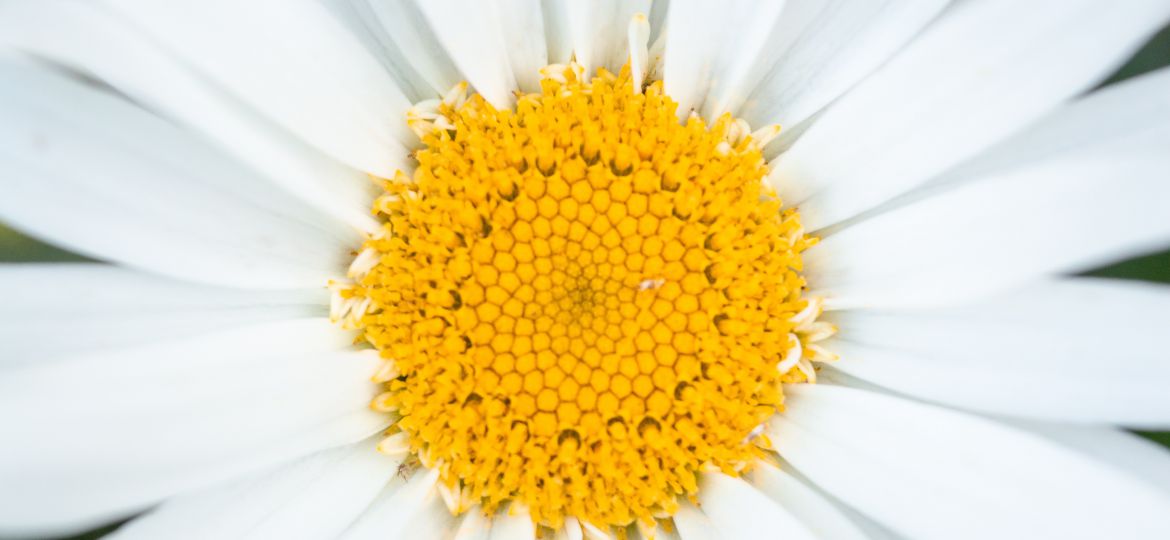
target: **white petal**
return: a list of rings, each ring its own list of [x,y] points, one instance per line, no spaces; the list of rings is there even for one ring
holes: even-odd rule
[[[804,524],[817,538],[836,539],[866,539],[866,535],[833,504],[800,480],[772,465],[760,461],[748,476],[749,482],[757,489]]]
[[[1164,329],[1170,328],[1170,287],[1143,283],[1090,279],[1042,281],[964,306],[916,311],[889,311],[853,310],[831,313],[832,320],[841,329],[837,340],[826,345],[842,358],[833,367],[893,390],[940,403],[998,414],[1071,422],[1123,424],[1133,426],[1170,426],[1170,368],[1163,353]]]
[[[182,491],[199,488],[319,450],[363,439],[385,427],[388,419],[367,407],[378,389],[369,378],[380,362],[376,353],[351,351],[352,336],[320,318],[252,326],[213,334],[7,371],[0,381],[0,425],[5,425],[5,444],[0,450],[0,499],[0,523],[13,532],[78,529],[133,512],[157,500]]]
[[[101,80],[154,110],[205,134],[224,151],[231,154],[325,213],[368,231],[374,222],[369,215],[372,184],[364,174],[344,166],[295,138],[235,99],[214,87],[162,51],[139,31],[93,4],[50,0],[45,2],[11,2],[0,5],[0,39],[27,53],[67,65]]]
[[[393,79],[409,102],[414,103],[438,97],[439,93],[421,76],[381,23],[367,0],[320,0],[351,33],[362,42],[366,50],[379,61]]]
[[[573,52],[573,39],[569,17],[568,8],[569,0],[541,0],[546,43],[548,50],[548,60],[550,64],[566,64],[571,60]]]
[[[15,228],[83,254],[196,281],[263,288],[318,287],[345,270],[346,244],[358,240],[335,229],[323,229],[309,223],[318,214],[276,188],[267,187],[246,168],[208,147],[203,140],[116,97],[33,65],[0,64],[0,155],[7,166],[0,215]]]
[[[448,532],[455,530],[455,521],[436,492],[437,470],[419,469],[402,488],[385,491],[340,538],[347,540],[380,540],[388,538],[408,538],[431,539],[444,538]]]
[[[649,54],[649,43],[651,28],[648,18],[642,14],[636,14],[630,21],[627,32],[627,37],[630,57],[629,61],[632,86],[636,92],[641,92],[646,82],[646,78],[651,68]]]
[[[354,4],[374,18],[373,23],[379,25],[383,33],[394,45],[393,51],[407,62],[411,79],[424,81],[430,87],[430,95],[422,99],[430,99],[444,94],[461,81],[459,71],[440,43],[435,30],[431,28],[416,2],[396,0],[371,0],[365,1],[353,0]]]
[[[39,363],[64,356],[195,335],[257,322],[327,315],[327,290],[254,291],[213,287],[177,281],[114,266],[95,264],[0,264],[0,335],[0,364],[6,369],[16,366]]]
[[[549,57],[543,11],[539,0],[496,0],[496,9],[501,23],[505,46],[512,71],[520,90],[527,92],[540,92],[540,69],[549,64]]]
[[[628,59],[628,47],[625,39],[629,21],[637,13],[649,14],[651,0],[599,0],[592,2],[566,1],[564,7],[567,13],[574,54],[577,62],[583,66],[587,77],[591,77],[598,68],[604,68],[616,74]]]
[[[719,540],[721,536],[709,518],[700,510],[688,501],[680,501],[680,506],[678,510],[673,516],[673,522],[682,540]]]
[[[1170,121],[1170,69],[1163,68],[1104,88],[1063,106],[1014,136],[1002,141],[986,151],[959,165],[933,180],[930,187],[918,190],[926,195],[933,189],[946,188],[935,184],[955,184],[1040,162],[1057,160],[1081,154],[1084,148],[1094,148],[1109,144],[1128,144],[1127,138],[1152,137],[1164,142]]]
[[[390,58],[387,45],[391,43],[383,33],[379,31],[373,18],[368,9],[366,2],[357,0],[319,0],[339,22],[341,22],[352,35],[361,42],[364,48],[382,64],[399,83],[394,65]]]
[[[857,528],[861,530],[865,538],[869,540],[902,540],[907,537],[893,532],[889,529],[856,510],[842,504],[838,508]]]
[[[492,529],[492,524],[479,508],[475,508],[464,514],[453,540],[489,540]]]
[[[490,538],[492,540],[536,540],[536,530],[528,510],[510,509],[501,513],[492,520]]]
[[[755,127],[778,123],[789,130],[808,119],[886,61],[911,39],[947,5],[949,0],[895,0],[883,2],[854,2],[847,0],[831,0],[823,3],[824,7],[805,27],[788,50],[779,52],[772,69],[739,109],[739,115]]]
[[[541,0],[541,10],[544,15],[544,41],[549,47],[549,64],[567,64],[573,57],[573,41],[572,30],[569,20],[569,2],[562,0]]]
[[[556,531],[554,538],[556,540],[584,540],[584,535],[580,523],[576,518],[567,515],[564,525]]]
[[[372,440],[321,452],[284,466],[207,490],[174,498],[117,530],[110,538],[118,540],[241,538],[321,539],[335,537],[349,526],[396,475],[399,462],[376,452]]]
[[[779,48],[776,39],[786,37],[783,32],[774,32],[783,11],[787,17],[786,2],[779,0],[737,0],[726,2],[706,2],[702,0],[673,0],[667,14],[667,24],[670,30],[667,34],[664,62],[664,90],[679,104],[677,113],[683,121],[694,109],[710,120],[734,106],[746,93],[748,85],[754,84],[764,67],[760,58],[763,51]],[[804,2],[792,2],[796,8],[804,7]]]
[[[655,528],[652,537],[642,533],[636,526],[633,530],[636,534],[630,536],[633,538],[639,538],[642,540],[683,540],[679,532],[675,527],[668,530],[663,527]]]
[[[1170,491],[1170,462],[1167,458],[1167,448],[1121,429],[1104,427],[1076,426],[1050,423],[1013,421],[1012,425],[1029,431],[1104,463],[1107,463],[1125,471],[1148,484],[1165,492]]]
[[[512,44],[505,38],[501,11],[505,8],[492,2],[471,1],[465,2],[424,2],[417,3],[432,27],[438,29],[437,36],[444,49],[449,53],[455,64],[478,93],[499,109],[510,108],[515,100],[513,93],[518,87],[510,64],[508,47]]]
[[[1160,0],[1139,0],[1115,10],[1102,0],[1073,0],[1055,5],[998,0],[957,4],[885,66],[832,106],[776,163],[770,180],[787,203],[801,206],[804,224],[812,231],[839,222],[925,182],[948,167],[983,150],[1041,117],[1062,102],[1093,86],[1123,61],[1170,16],[1170,4]]]
[[[1064,538],[1075,537],[1154,538],[1170,535],[1170,518],[1165,511],[1170,501],[1162,491],[1138,480],[1109,463],[1097,461],[1040,437],[977,417],[872,392],[830,385],[791,385],[785,387],[787,411],[771,421],[771,439],[785,459],[823,489],[899,533],[920,538]]]
[[[1162,247],[1170,240],[1170,221],[1162,218],[1170,192],[1170,155],[1166,151],[1170,137],[1170,70],[1105,90],[1067,108],[1020,136],[1018,150],[993,152],[986,160],[976,160],[955,173],[960,179],[944,183],[903,204],[840,230],[810,250],[806,259],[812,287],[833,297],[837,306],[895,306],[947,304],[1062,271],[1082,269]],[[1085,135],[1067,135],[1061,128],[1081,130],[1084,125],[1101,126],[1101,130]]]
[[[390,178],[406,155],[405,145],[415,140],[405,125],[404,115],[410,104],[384,69],[325,7],[314,1],[261,0],[241,3],[230,0],[209,0],[181,8],[148,0],[110,0],[110,4],[222,87],[306,141],[354,168]]]
[[[698,495],[703,514],[707,516],[721,538],[782,538],[799,539],[816,537],[786,508],[781,506],[743,480],[718,473],[703,473]]]

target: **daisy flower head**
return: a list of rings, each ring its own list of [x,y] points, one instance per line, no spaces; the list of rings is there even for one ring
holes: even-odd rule
[[[126,518],[114,538],[728,539],[751,538],[1165,537],[1170,534],[1170,454],[1123,430],[1170,426],[1169,370],[1157,344],[1170,319],[1170,289],[1074,275],[1084,269],[1170,246],[1170,70],[1101,88],[1097,86],[1170,17],[1164,0],[1037,2],[986,0],[597,1],[213,0],[204,2],[13,0],[0,3],[0,221],[93,260],[84,263],[0,265],[0,410],[6,437],[0,456],[0,535],[65,535]]]

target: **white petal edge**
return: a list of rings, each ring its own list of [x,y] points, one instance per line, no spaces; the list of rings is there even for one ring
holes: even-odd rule
[[[437,493],[438,469],[419,469],[401,488],[385,490],[358,519],[339,538],[343,540],[381,540],[387,538],[403,538],[436,539],[445,537],[457,528],[456,521]]]
[[[540,0],[495,0],[496,8],[502,27],[502,32],[512,72],[520,91],[540,93],[540,69],[549,64],[549,49],[546,43],[546,34],[544,16]]]
[[[491,523],[490,540],[532,540],[536,538],[536,530],[529,513],[526,509],[516,508],[514,504],[512,508],[502,512],[493,518]]]
[[[681,501],[679,508],[673,516],[673,522],[682,540],[717,540],[721,538],[714,525],[704,512],[688,501]]]
[[[382,65],[395,82],[409,102],[413,103],[438,97],[437,90],[424,80],[382,25],[370,4],[365,0],[320,0],[330,11],[364,46]]]
[[[581,526],[579,522],[575,517],[567,516],[564,524],[561,528],[557,530],[554,536],[554,540],[584,540],[584,534]]]
[[[604,68],[616,74],[629,57],[626,36],[629,20],[637,13],[650,14],[650,0],[599,0],[594,2],[565,1],[562,6],[566,11],[573,51],[577,62],[583,66],[587,77],[592,77],[598,68]]]
[[[7,444],[0,450],[0,498],[7,502],[0,509],[1,534],[46,534],[76,531],[136,512],[166,496],[207,486],[327,448],[357,442],[385,428],[389,418],[368,409],[379,388],[369,380],[380,363],[376,352],[351,350],[352,334],[338,330],[327,319],[305,319],[258,325],[191,338],[87,356],[8,372],[0,380],[0,421],[5,427]]]
[[[1128,281],[1081,278],[1043,280],[976,302],[946,308],[905,311],[846,310],[830,313],[830,320],[842,330],[836,340],[825,345],[842,358],[834,368],[890,389],[933,402],[995,414],[1077,423],[1105,423],[1149,428],[1170,426],[1170,370],[1163,353],[1164,329],[1170,328],[1170,286]]]
[[[882,214],[891,212],[915,201],[937,195],[964,183],[1042,163],[1078,156],[1087,148],[1093,149],[1137,137],[1165,137],[1166,126],[1170,123],[1170,69],[1163,68],[1106,87],[1062,106],[1020,132],[968,160],[958,164],[931,180],[925,185],[825,230],[817,231],[819,235],[828,236]],[[1090,124],[1093,129],[1082,129]]]
[[[369,215],[374,185],[366,175],[343,165],[297,139],[230,96],[210,85],[133,28],[94,4],[50,0],[42,1],[18,1],[0,4],[0,40],[24,52],[60,63],[99,79],[147,106],[204,134],[227,154],[233,155],[263,175],[268,182],[278,184],[321,212],[366,231],[376,229],[376,223]]]
[[[871,540],[899,540],[905,537],[897,534],[858,511],[826,493],[798,471],[794,470],[786,463],[782,463],[783,472],[791,477],[799,480],[806,488],[812,490],[826,501],[833,505],[835,510],[848,521],[848,527],[859,530],[864,538]],[[818,376],[818,382],[826,377]],[[829,378],[837,374],[829,373]]]
[[[790,48],[780,53],[768,72],[738,109],[738,115],[755,127],[779,123],[787,130],[804,122],[878,68],[915,36],[948,4],[950,0],[895,0],[883,2],[853,2],[849,0],[830,0],[802,31]]]
[[[573,55],[573,38],[569,21],[568,4],[567,0],[541,0],[545,37],[547,48],[547,57],[550,64],[568,64]]]
[[[148,0],[105,0],[110,5],[217,84],[307,142],[356,169],[390,178],[406,158],[406,145],[416,141],[403,121],[410,104],[384,68],[324,6],[314,1],[259,0],[243,3],[227,0],[209,0],[181,8]]]
[[[726,2],[708,2],[701,0],[672,0],[668,11],[666,23],[670,29],[666,36],[665,55],[663,61],[664,89],[678,104],[677,115],[684,121],[694,110],[710,120],[729,109],[738,94],[746,93],[745,86],[754,83],[753,75],[759,76],[761,56],[781,46],[773,41],[787,36],[776,28],[782,13],[788,18],[787,2],[780,0],[737,0]],[[799,1],[790,3],[797,9],[806,5]]]
[[[777,159],[769,179],[786,203],[801,206],[804,225],[812,231],[840,222],[910,189],[1009,136],[1097,82],[1113,70],[1170,16],[1170,5],[1160,0],[1142,0],[1125,4],[1127,9],[1112,9],[1102,0],[1074,0],[1055,6],[1041,3],[1023,4],[1009,0],[989,0],[955,5],[886,65],[835,103],[788,151]]]
[[[731,477],[720,473],[702,473],[698,495],[701,509],[721,538],[752,538],[779,537],[791,539],[809,539],[816,538],[808,528],[785,507],[781,506],[771,498],[765,495],[743,479]]]
[[[1161,445],[1129,432],[1114,427],[1083,426],[1015,420],[1006,420],[1011,425],[1048,439],[1103,463],[1107,463],[1122,470],[1164,492],[1170,493],[1170,462],[1167,458],[1167,449]]]
[[[510,62],[508,46],[512,44],[505,38],[502,7],[491,1],[447,2],[423,2],[417,4],[432,28],[436,29],[437,38],[466,79],[478,93],[498,109],[510,109],[515,101],[514,92],[518,87]]]
[[[348,242],[358,240],[337,230],[321,228],[311,219],[316,213],[276,187],[268,188],[248,169],[206,145],[205,141],[123,100],[38,65],[0,61],[0,156],[7,166],[0,216],[14,228],[83,254],[181,278],[224,285],[263,288],[319,287],[345,270]]]
[[[787,411],[771,420],[769,432],[782,456],[819,487],[902,535],[927,538],[1049,537],[1160,537],[1170,533],[1170,517],[1164,512],[1170,502],[1164,492],[1137,479],[1113,465],[1097,461],[1040,437],[982,418],[869,391],[829,385],[789,385],[785,387]]]
[[[375,451],[375,440],[359,443],[320,452],[275,469],[234,481],[227,485],[176,497],[121,527],[110,536],[111,540],[196,539],[212,538],[255,539],[273,538],[310,540],[335,537],[349,526],[388,484],[397,479],[396,470],[400,462]]]
[[[906,195],[905,200],[927,195],[955,184],[1040,162],[1063,159],[1080,153],[1082,148],[1091,148],[1148,132],[1163,135],[1170,118],[1170,68],[1162,68],[1095,91],[1061,107],[1014,136],[1002,141],[986,151],[950,169],[927,186]]]
[[[887,308],[944,305],[962,301],[1048,275],[1084,269],[1159,248],[1170,243],[1170,221],[1161,218],[1170,197],[1170,155],[1165,151],[1170,139],[1170,70],[1163,70],[1102,91],[1066,107],[1016,139],[1021,143],[1012,151],[1000,151],[965,166],[956,179],[835,232],[806,253],[807,273],[815,293],[830,298],[829,307],[872,307]],[[1085,135],[1065,135],[1063,129],[1092,124],[1102,128]]]
[[[5,369],[57,359],[73,354],[86,353],[183,337],[259,322],[327,315],[328,296],[325,289],[263,291],[223,288],[178,281],[133,270],[102,264],[54,264],[0,264],[0,319],[0,368]]]
[[[491,535],[492,528],[492,524],[478,507],[469,511],[463,516],[452,540],[489,540]]]
[[[816,538],[829,538],[837,540],[863,540],[868,537],[847,517],[837,507],[799,479],[771,464],[759,462],[747,476],[747,480],[758,490],[805,525]]]
[[[394,45],[393,49],[409,66],[413,76],[429,85],[430,91],[424,99],[432,99],[443,95],[461,81],[459,71],[440,43],[435,30],[431,28],[416,2],[401,0],[348,0],[356,7],[373,18],[371,22],[380,26],[382,32]]]

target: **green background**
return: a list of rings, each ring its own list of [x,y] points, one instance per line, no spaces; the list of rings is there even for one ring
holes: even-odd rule
[[[69,262],[88,261],[89,259],[37,241],[7,227],[0,223],[0,262]],[[1170,249],[1121,262],[1088,272],[1089,275],[1170,283]],[[1125,65],[1101,86],[1105,86],[1170,64],[1170,25],[1156,35]],[[1141,432],[1141,434],[1170,448],[1170,432]],[[75,537],[71,540],[93,539],[98,538],[117,527],[118,523]]]

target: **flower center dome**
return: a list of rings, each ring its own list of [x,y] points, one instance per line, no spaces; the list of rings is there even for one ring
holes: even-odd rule
[[[681,498],[694,498],[698,472],[711,469],[736,474],[765,453],[757,427],[783,407],[782,382],[801,382],[813,374],[790,358],[801,350],[796,328],[810,303],[802,299],[801,252],[810,245],[795,210],[782,211],[775,194],[761,181],[767,172],[759,145],[742,122],[725,115],[709,125],[695,116],[680,124],[674,103],[656,82],[636,89],[627,69],[583,80],[578,67],[549,66],[540,93],[519,95],[515,110],[497,110],[477,94],[465,99],[463,86],[427,112],[414,111],[410,122],[423,139],[414,176],[385,181],[374,211],[384,220],[383,234],[367,241],[352,270],[353,284],[341,291],[342,301],[358,305],[350,321],[388,362],[377,378],[386,389],[373,405],[399,417],[383,445],[407,451],[425,467],[437,469],[445,494],[461,511],[480,504],[487,513],[510,504],[524,505],[537,523],[557,528],[568,515],[600,528],[617,527],[674,513]]]

